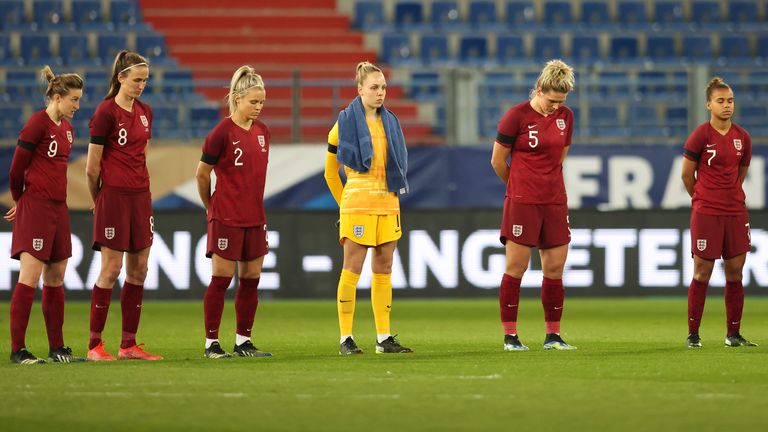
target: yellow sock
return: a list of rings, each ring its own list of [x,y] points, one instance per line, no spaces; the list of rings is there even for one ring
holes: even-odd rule
[[[390,314],[392,299],[392,291],[391,274],[380,274],[374,273],[372,276],[371,297],[374,316],[377,334],[390,334]]]
[[[360,275],[343,269],[340,278],[337,291],[337,307],[340,331],[340,336],[352,335],[352,331],[356,297],[356,288]]]

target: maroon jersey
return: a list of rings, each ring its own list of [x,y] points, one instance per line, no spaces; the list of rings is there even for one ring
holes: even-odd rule
[[[506,195],[516,203],[533,204],[564,204],[567,200],[562,173],[562,165],[561,160],[564,148],[571,145],[573,129],[573,113],[569,108],[562,106],[548,116],[541,115],[530,106],[530,102],[526,101],[509,109],[500,120],[496,142],[511,149],[511,163]]]
[[[67,175],[68,160],[74,137],[72,125],[64,118],[57,126],[49,116],[44,109],[33,114],[24,126],[19,136],[18,144],[11,167],[10,182],[11,189],[14,200],[18,200],[23,193],[34,197],[57,201],[66,201]]]
[[[135,99],[131,113],[122,108],[112,98],[102,102],[97,108],[90,122],[91,143],[104,146],[101,168],[101,181],[103,185],[120,188],[140,190],[147,190],[149,186],[149,176],[146,164],[146,148],[151,137],[152,112],[150,107]]]
[[[229,118],[224,118],[205,139],[201,161],[215,166],[216,182],[215,192],[212,196],[208,216],[209,220],[217,220],[228,226],[248,227],[264,225],[266,221],[263,200],[269,149],[270,134],[266,125],[256,119],[248,131],[238,126]]]
[[[726,134],[722,135],[707,122],[694,129],[685,144],[685,157],[698,163],[692,203],[692,208],[702,213],[714,215],[737,215],[746,211],[745,196],[739,177],[739,169],[743,166],[749,166],[752,152],[751,138],[747,131],[734,123]]]

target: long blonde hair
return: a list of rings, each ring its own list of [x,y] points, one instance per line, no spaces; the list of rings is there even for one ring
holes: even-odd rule
[[[125,50],[121,50],[116,56],[113,67],[112,75],[110,81],[110,87],[105,99],[106,100],[115,97],[119,92],[121,85],[118,79],[118,76],[127,76],[130,68],[140,65],[149,66],[147,59],[137,53]]]
[[[264,90],[265,89],[262,77],[256,73],[255,69],[247,65],[243,65],[235,71],[231,80],[229,92],[226,98],[229,108],[230,116],[233,115],[237,108],[236,98],[245,96],[248,90],[255,88]]]
[[[531,100],[536,94],[537,89],[540,89],[543,94],[552,91],[566,94],[573,90],[575,81],[573,68],[558,59],[547,61],[531,92]]]

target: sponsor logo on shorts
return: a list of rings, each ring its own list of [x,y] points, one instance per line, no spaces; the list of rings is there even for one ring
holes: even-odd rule
[[[115,235],[115,228],[113,227],[106,227],[105,230],[105,238],[109,240],[113,239]]]
[[[556,125],[561,131],[564,130],[565,130],[566,126],[565,120],[563,119],[556,119]]]
[[[39,238],[33,238],[32,245],[32,246],[35,251],[39,251],[43,249],[44,242],[43,239]]]
[[[148,127],[149,124],[147,119],[145,115],[140,115],[140,119],[143,125],[143,126]]]
[[[364,232],[364,226],[362,225],[354,225],[353,228],[353,235],[354,233],[355,237],[360,238],[363,236]]]
[[[523,230],[523,226],[521,225],[513,225],[512,234],[516,237],[520,237],[518,236],[522,235]]]
[[[735,148],[737,151],[741,151],[742,147],[742,143],[741,139],[733,139],[733,143]]]
[[[707,245],[707,240],[705,239],[697,239],[697,248],[699,251],[703,251],[706,249]]]
[[[71,131],[66,131],[67,138],[71,145],[72,142],[73,144],[73,135]]]
[[[221,250],[226,250],[228,246],[228,239],[226,238],[219,238],[218,241],[218,248]]]

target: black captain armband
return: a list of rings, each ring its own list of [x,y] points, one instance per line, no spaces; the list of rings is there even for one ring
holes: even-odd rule
[[[107,140],[106,137],[100,136],[91,136],[90,139],[90,143],[98,145],[105,145]]]
[[[215,165],[218,161],[219,157],[211,155],[204,153],[203,153],[200,160],[205,163],[209,165]]]
[[[689,157],[691,159],[695,161],[698,161],[700,158],[700,154],[686,149],[685,151],[685,155]]]
[[[34,151],[36,147],[36,145],[32,143],[26,141],[18,140],[17,145],[18,146],[23,148],[29,151]]]
[[[338,147],[333,145],[329,143],[328,146],[328,152],[333,154],[337,154],[338,148]]]
[[[496,141],[501,144],[512,145],[515,141],[515,137],[510,136],[503,134],[499,132],[500,133],[497,133]]]

